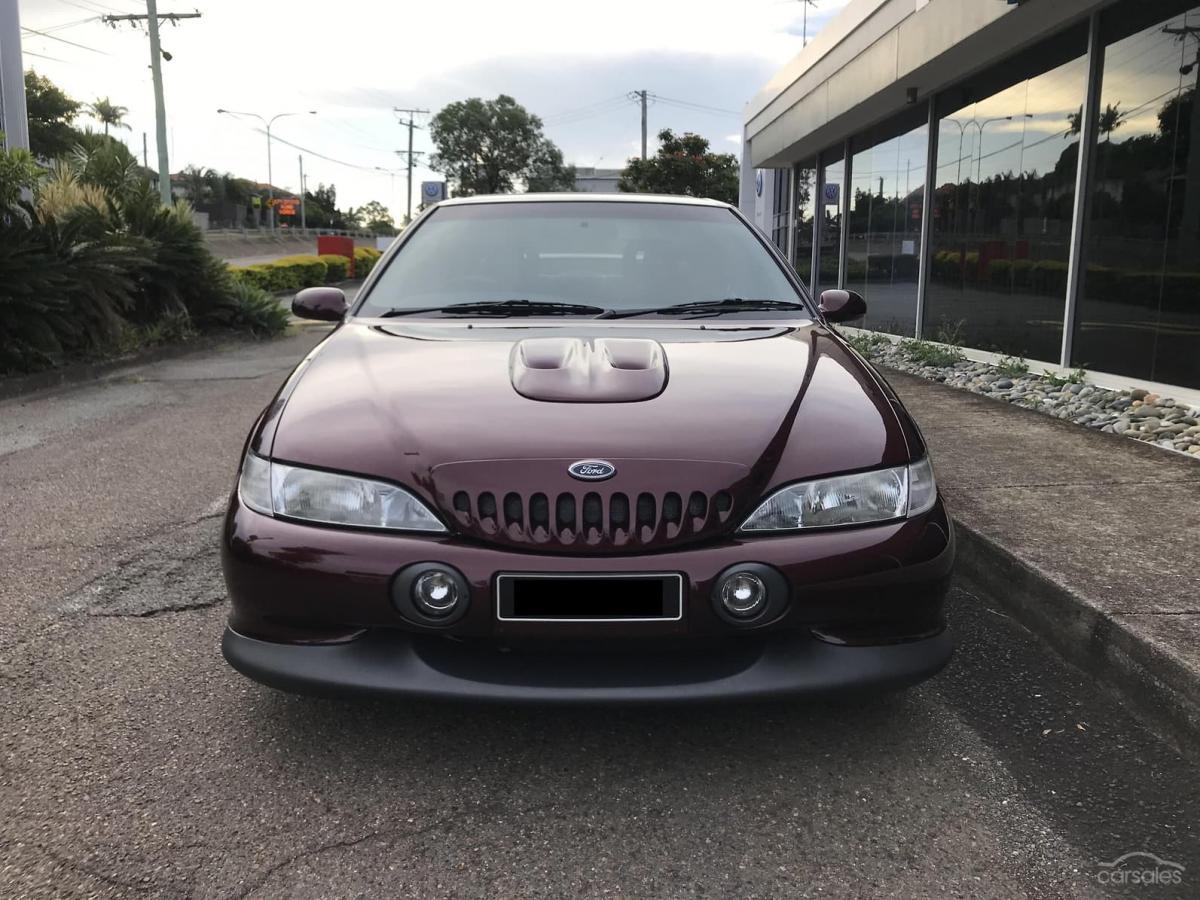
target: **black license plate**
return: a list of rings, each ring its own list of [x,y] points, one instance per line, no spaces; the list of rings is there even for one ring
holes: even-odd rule
[[[497,577],[497,615],[502,620],[533,621],[646,621],[661,620],[676,621],[682,618],[682,576],[678,574],[624,575],[557,575],[502,574]]]

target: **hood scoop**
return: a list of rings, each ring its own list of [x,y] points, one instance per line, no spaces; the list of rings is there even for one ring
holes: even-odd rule
[[[514,345],[510,359],[510,373],[513,386],[518,393],[527,398],[540,401],[609,403],[648,400],[660,394],[666,386],[667,368],[664,349],[656,340],[640,339],[529,338]]]

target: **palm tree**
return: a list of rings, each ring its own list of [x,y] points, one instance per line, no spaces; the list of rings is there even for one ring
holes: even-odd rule
[[[129,131],[130,126],[123,121],[129,110],[125,107],[113,104],[108,97],[98,98],[95,102],[86,105],[87,111],[104,126],[104,134],[108,136],[110,126],[124,128]]]

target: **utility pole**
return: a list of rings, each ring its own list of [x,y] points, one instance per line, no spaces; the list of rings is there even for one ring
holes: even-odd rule
[[[147,133],[143,131],[143,165],[144,169],[148,170],[148,148]]]
[[[407,159],[407,203],[405,221],[405,225],[409,224],[412,218],[413,173],[414,165],[414,129],[418,127],[415,123],[415,114],[427,114],[431,111],[424,109],[416,109],[394,108],[396,114],[404,113],[408,115],[407,121],[400,119],[400,125],[406,125],[408,129],[408,151],[397,151],[398,155],[406,153]]]
[[[300,204],[301,226],[302,231],[306,231],[305,185],[304,169],[303,164],[303,156],[298,154],[299,166],[300,188]]]
[[[28,131],[20,34],[19,11],[17,0],[0,0],[0,131],[3,135],[3,149],[28,149]]]
[[[641,114],[641,158],[644,162],[647,158],[648,95],[648,91],[643,89],[639,91],[634,92],[635,97],[640,100]]]
[[[164,205],[168,206],[172,204],[168,151],[166,118],[161,66],[162,59],[171,57],[162,51],[159,36],[159,19],[165,19],[176,25],[179,20],[201,18],[201,13],[165,13],[160,15],[157,11],[156,0],[147,0],[147,14],[105,15],[101,17],[103,22],[115,27],[117,22],[125,21],[135,24],[145,20],[148,29],[151,57],[151,69],[155,102],[158,173],[160,197]]]

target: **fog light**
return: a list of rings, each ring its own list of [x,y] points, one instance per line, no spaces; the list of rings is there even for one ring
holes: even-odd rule
[[[414,582],[412,588],[413,602],[420,611],[426,615],[437,618],[448,616],[455,609],[461,598],[457,581],[451,573],[441,570],[430,570],[419,576]]]
[[[753,573],[745,572],[736,572],[725,579],[720,590],[720,598],[723,606],[729,614],[740,619],[752,618],[763,610],[767,601],[767,588],[762,579]]]

